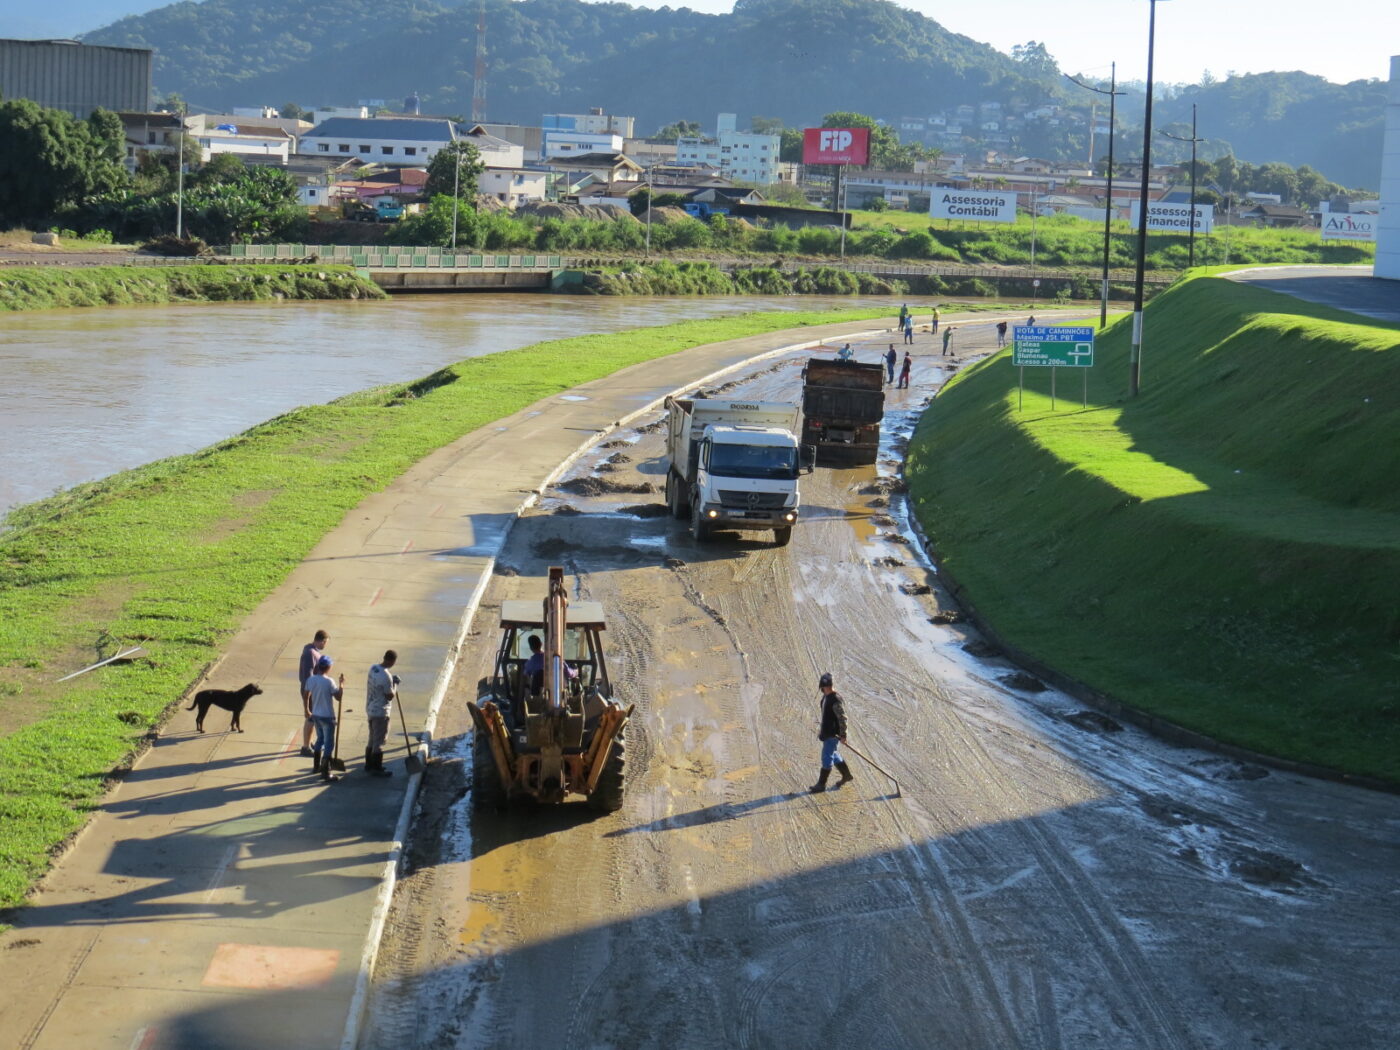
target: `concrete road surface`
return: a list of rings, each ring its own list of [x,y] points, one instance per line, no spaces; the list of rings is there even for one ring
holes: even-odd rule
[[[1372,277],[1371,266],[1319,266],[1253,267],[1225,274],[1227,278],[1291,295],[1297,298],[1352,312],[1371,319],[1400,323],[1400,281]]]
[[[700,545],[660,508],[664,471],[660,434],[644,424],[589,453],[511,533],[464,651],[438,728],[449,755],[433,769],[379,962],[366,1048],[903,1048],[1084,1050],[1393,1047],[1400,982],[1400,798],[1308,779],[1161,743],[1016,674],[959,624],[934,623],[947,604],[908,530],[896,467],[914,423],[949,363],[921,333],[911,391],[888,391],[884,454],[878,468],[822,469],[803,479],[804,514],[787,549],[758,534],[722,533]],[[639,705],[629,730],[627,800],[621,812],[598,817],[581,804],[473,812],[467,701],[490,670],[500,601],[540,598],[548,565],[564,565],[573,595],[603,602],[610,618],[604,640],[621,700]],[[851,754],[855,782],[817,796],[805,792],[818,773],[817,675],[829,669],[848,704],[851,743],[898,777],[903,791]],[[795,395],[799,360],[765,367],[731,394],[754,399]],[[961,356],[991,348],[991,325],[958,325]],[[884,341],[859,348],[871,360]]]

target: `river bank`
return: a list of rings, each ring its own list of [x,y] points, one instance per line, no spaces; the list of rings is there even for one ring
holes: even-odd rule
[[[6,521],[12,527],[0,540],[0,664],[5,668],[0,707],[0,907],[18,904],[57,846],[78,829],[109,780],[219,653],[230,632],[362,498],[383,488],[430,452],[552,394],[610,375],[622,368],[710,342],[804,326],[887,316],[886,309],[756,314],[548,342],[462,361],[416,381],[396,383],[292,411],[196,454],[167,459],[16,509]],[[59,686],[54,679],[128,644],[143,645],[146,654],[131,662]]]
[[[19,266],[0,269],[0,311],[15,311],[122,304],[240,301],[363,299],[385,298],[385,293],[350,266],[316,265],[193,265],[145,266]]]

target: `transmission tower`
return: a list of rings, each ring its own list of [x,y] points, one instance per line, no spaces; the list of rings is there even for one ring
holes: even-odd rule
[[[484,122],[486,115],[486,49],[485,42],[486,20],[486,9],[485,0],[481,0],[479,7],[472,101],[472,118],[474,123]]]

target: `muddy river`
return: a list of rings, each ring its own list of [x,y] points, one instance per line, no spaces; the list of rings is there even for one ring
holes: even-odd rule
[[[887,300],[814,297],[673,298],[567,297],[519,293],[400,297],[383,302],[185,304],[31,312],[0,320],[0,432],[0,513],[70,486],[172,455],[194,451],[296,407],[326,401],[373,385],[415,378],[454,361],[550,339],[759,310],[800,310],[891,303]]]

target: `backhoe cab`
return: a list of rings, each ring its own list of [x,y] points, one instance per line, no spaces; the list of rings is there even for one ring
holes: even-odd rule
[[[493,672],[478,702],[468,704],[475,725],[474,786],[478,805],[494,805],[511,797],[529,797],[541,802],[562,802],[571,795],[584,795],[593,808],[611,813],[623,805],[626,723],[632,712],[613,699],[600,637],[605,625],[601,603],[569,602],[561,566],[548,569],[548,594],[541,605],[525,599],[502,602],[501,635]],[[532,651],[531,638],[539,639],[538,654]]]

